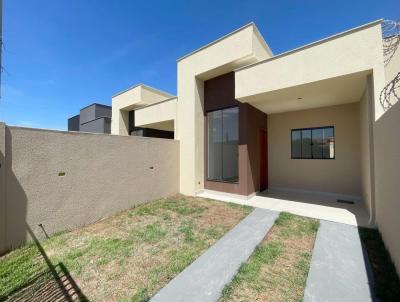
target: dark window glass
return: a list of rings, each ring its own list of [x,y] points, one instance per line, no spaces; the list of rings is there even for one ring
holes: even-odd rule
[[[239,112],[238,107],[234,107],[226,109],[210,112],[207,115],[208,137],[208,161],[207,165],[208,169],[208,180],[215,180],[233,182],[238,182],[238,153],[239,131]]]
[[[222,111],[214,111],[207,114],[208,126],[208,179],[215,180],[222,179],[222,117]]]
[[[291,133],[292,147],[292,158],[297,159],[335,159],[335,148],[334,127],[319,127],[317,128],[293,129]]]
[[[301,158],[312,158],[311,146],[312,146],[311,130],[310,130],[304,129],[306,130],[301,130],[302,134],[302,154]]]
[[[222,179],[225,181],[238,181],[238,144],[239,140],[238,125],[238,106],[233,108],[223,110],[223,132],[222,167]]]
[[[312,129],[312,158],[319,159],[323,158],[322,154],[323,150],[323,129],[321,128],[317,129]]]
[[[292,157],[295,158],[301,158],[302,151],[301,148],[302,145],[301,140],[301,130],[293,130],[292,133]]]

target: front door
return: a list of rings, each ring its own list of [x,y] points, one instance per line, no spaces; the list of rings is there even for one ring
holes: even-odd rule
[[[259,147],[260,149],[259,151],[260,159],[259,163],[260,167],[260,191],[262,191],[268,188],[268,153],[267,132],[264,130],[260,130],[259,139],[259,143],[260,143]]]

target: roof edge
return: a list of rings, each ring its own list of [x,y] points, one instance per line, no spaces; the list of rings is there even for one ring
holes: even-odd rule
[[[263,36],[259,30],[255,23],[254,24],[253,28],[256,36],[260,39],[261,43],[267,52],[271,57],[274,56],[272,51],[268,44],[265,40]]]
[[[177,63],[185,59],[190,56],[194,55],[194,54],[199,52],[231,36],[242,30],[246,29],[246,28],[251,26],[255,27],[255,23],[253,22],[251,22],[247,24],[225,35],[203,46],[181,57],[176,60]]]
[[[103,107],[106,107],[111,109],[111,106],[103,104],[102,104],[95,102],[93,103],[88,105],[80,109],[81,110],[82,110],[95,105]]]
[[[152,91],[166,96],[167,97],[175,97],[175,96],[169,93],[156,88],[150,86],[142,83],[137,83],[139,84],[136,84],[113,95],[112,96],[111,98],[113,98],[124,93],[129,91],[140,86],[142,86],[142,87]]]
[[[172,97],[155,103],[144,105],[138,107],[133,110],[138,110],[153,106],[158,105],[165,102],[171,101],[175,99],[177,100],[178,99],[175,95],[175,97]]]
[[[335,39],[367,28],[378,24],[382,23],[383,19],[379,19],[372,22],[367,23],[357,27],[352,28],[348,30],[341,32],[313,42],[304,45],[293,49],[282,53],[267,59],[235,69],[234,72],[235,72],[247,69],[254,66],[261,64],[292,54],[308,48],[313,47],[318,45]]]
[[[77,115],[72,116],[66,119],[69,120],[75,118],[81,115],[79,114],[75,114]]]

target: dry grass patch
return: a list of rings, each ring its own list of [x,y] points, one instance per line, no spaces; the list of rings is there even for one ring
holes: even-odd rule
[[[146,301],[216,241],[250,212],[252,208],[198,198],[179,196],[159,200],[142,205],[91,225],[70,232],[59,234],[40,242],[52,263],[64,265],[84,295],[91,301]],[[27,284],[31,284],[37,275],[47,270],[47,266],[35,244],[30,245],[14,251],[0,259],[0,300],[6,300],[16,296]]]
[[[248,261],[241,266],[238,273],[229,285],[225,288],[220,301],[301,301],[303,296],[306,281],[316,234],[319,224],[318,220],[293,215],[286,213],[281,213],[271,230],[264,240],[256,249]]]

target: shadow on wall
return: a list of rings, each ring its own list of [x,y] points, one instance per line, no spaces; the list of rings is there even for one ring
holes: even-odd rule
[[[375,177],[376,221],[385,243],[396,265],[397,271],[400,276],[400,249],[398,231],[400,228],[400,221],[398,215],[400,208],[399,196],[400,196],[399,182],[400,174],[400,139],[399,132],[400,110],[400,102],[397,102],[378,119],[374,123],[375,163]]]
[[[5,194],[12,191],[13,200],[8,200],[9,204],[5,205],[2,209],[6,209],[2,218],[4,230],[1,235],[2,240],[5,244],[5,253],[22,245],[28,240],[32,240],[36,247],[33,274],[20,287],[12,288],[4,296],[0,296],[0,301],[89,301],[81,291],[63,263],[58,263],[54,265],[50,260],[36,236],[27,222],[27,196],[14,174],[12,168],[12,139],[10,131],[6,126],[5,131],[5,140],[6,144],[5,155],[0,151],[0,163],[2,163],[1,169],[6,169],[3,172],[7,181],[2,184],[6,190]],[[8,202],[5,198],[4,202]],[[45,231],[42,226],[42,230]]]
[[[400,71],[383,89],[380,94],[380,103],[382,107],[385,112],[389,109],[395,104],[400,101]]]
[[[6,206],[5,219],[6,223],[5,228],[5,234],[6,250],[17,248],[26,242],[27,236],[26,222],[27,208],[27,196],[13,172],[12,167],[13,162],[12,145],[12,138],[10,130],[5,126],[5,176],[7,181],[5,184],[6,196],[12,192],[13,199],[5,200]]]

